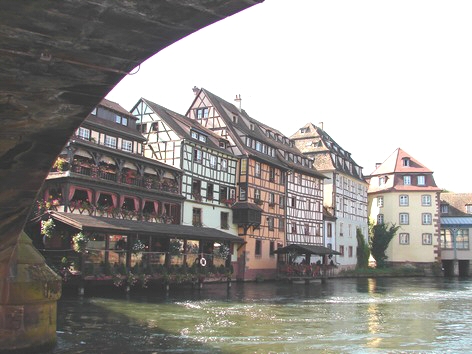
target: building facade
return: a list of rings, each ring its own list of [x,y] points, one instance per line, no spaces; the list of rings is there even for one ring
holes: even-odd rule
[[[472,230],[472,193],[455,193],[441,192],[440,213],[441,225],[440,238],[441,258],[445,276],[469,276],[472,272],[471,265],[472,255],[472,251],[470,247],[470,237]]]
[[[387,223],[401,226],[396,235],[391,241],[386,252],[388,264],[396,265],[410,263],[427,269],[439,263],[441,258],[440,245],[440,221],[439,214],[440,194],[441,190],[437,187],[433,177],[433,172],[403,150],[398,147],[382,164],[378,164],[374,172],[367,177],[369,184],[369,217],[373,223]]]
[[[245,245],[238,251],[239,273],[243,279],[253,279],[259,277],[274,278],[277,267],[277,259],[275,250],[291,243],[298,243],[323,245],[322,193],[324,176],[312,168],[312,161],[301,154],[296,148],[291,140],[276,130],[252,118],[243,110],[204,89],[195,89],[196,98],[187,112],[187,117],[197,121],[206,128],[227,139],[228,147],[239,160],[237,179],[237,201],[233,206],[233,221],[238,227],[238,234],[245,239]]]
[[[231,206],[235,203],[236,193],[236,177],[238,160],[226,147],[229,141],[205,128],[197,122],[161,106],[146,99],[140,99],[131,111],[138,119],[138,128],[147,140],[144,149],[144,156],[175,166],[183,171],[182,185],[182,194],[185,198],[183,206],[182,224],[197,227],[206,227],[220,230],[235,235],[239,234],[236,226],[232,222],[233,217]],[[238,277],[236,264],[238,244],[231,244],[233,267],[236,271],[235,276]],[[214,245],[211,241],[204,249],[206,254],[211,254]]]
[[[323,194],[323,204],[335,219],[335,226],[330,230],[326,230],[326,244],[342,254],[335,256],[335,261],[342,268],[354,268],[357,263],[357,242],[356,233],[358,228],[368,241],[367,195],[368,185],[362,173],[362,168],[352,159],[351,154],[340,146],[321,128],[311,123],[308,123],[291,136],[297,148],[306,156],[314,160],[314,167],[326,177]],[[332,221],[328,221],[326,225],[331,225]]]

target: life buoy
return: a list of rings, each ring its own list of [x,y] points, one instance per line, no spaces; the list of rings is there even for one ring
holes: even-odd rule
[[[207,263],[206,259],[202,257],[200,260],[200,265],[204,267],[205,267]]]

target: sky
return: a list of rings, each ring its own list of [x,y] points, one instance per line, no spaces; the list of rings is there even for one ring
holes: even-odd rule
[[[376,163],[384,161],[399,147],[432,171],[438,187],[453,192],[472,192],[472,163],[467,150],[468,141],[472,136],[470,129],[472,80],[472,0],[397,0],[393,1],[377,0],[266,0],[261,3],[198,31],[164,49],[143,63],[117,85],[106,97],[129,110],[142,97],[185,115],[194,98],[192,87],[204,88],[233,104],[236,95],[241,95],[243,108],[251,117],[272,127],[289,137],[307,123],[322,124],[325,131],[344,149],[350,152],[355,162],[362,167],[365,175],[372,173]]]

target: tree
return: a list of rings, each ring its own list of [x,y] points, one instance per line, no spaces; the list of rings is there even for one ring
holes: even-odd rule
[[[371,253],[373,257],[376,261],[378,268],[384,268],[386,259],[389,258],[384,254],[390,242],[400,227],[394,224],[384,223],[374,225],[369,222],[370,236],[370,240],[369,238]]]
[[[356,232],[356,236],[358,245],[357,252],[357,268],[359,269],[363,269],[368,268],[368,264],[370,255],[370,250],[368,242],[366,242],[365,238],[360,228],[357,228]]]

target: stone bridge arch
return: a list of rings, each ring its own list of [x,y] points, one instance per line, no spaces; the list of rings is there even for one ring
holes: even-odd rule
[[[53,162],[66,142],[88,114],[122,78],[149,57],[182,38],[212,23],[216,22],[263,1],[257,0],[109,0],[102,1],[70,0],[57,1],[45,0],[2,0],[0,4],[0,301],[0,317],[6,317],[5,310],[11,303],[9,286],[17,256],[18,240],[34,200]],[[0,349],[15,349],[15,342],[6,343],[0,340]],[[27,346],[39,344],[32,339],[21,344]],[[6,330],[0,326],[0,332]]]

